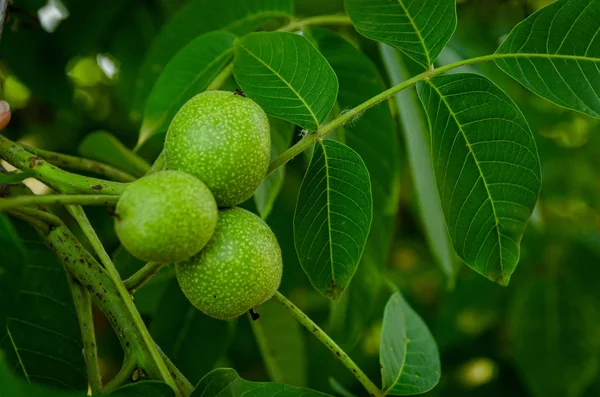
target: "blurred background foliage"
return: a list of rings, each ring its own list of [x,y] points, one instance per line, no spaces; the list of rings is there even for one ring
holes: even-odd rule
[[[390,260],[385,266],[387,278],[397,285],[431,329],[440,347],[443,372],[440,384],[428,396],[600,396],[600,290],[598,286],[600,250],[600,152],[599,121],[557,107],[528,92],[490,63],[474,68],[499,84],[519,105],[534,130],[542,162],[543,182],[542,195],[522,243],[522,259],[509,287],[497,286],[460,265],[455,288],[449,289],[426,244],[416,206],[406,155],[402,155],[399,208]],[[13,111],[12,121],[3,133],[16,140],[44,149],[93,157],[119,165],[135,174],[136,164],[128,164],[120,155],[120,142],[133,149],[139,135],[140,113],[135,104],[138,71],[162,26],[185,5],[186,0],[14,0],[0,43],[0,98],[7,100]],[[191,307],[176,286],[172,269],[166,268],[134,297],[157,342],[194,383],[214,366],[233,366],[245,379],[279,381],[331,392],[347,389],[359,396],[364,392],[323,346],[269,304],[262,309],[278,322],[264,327],[243,317],[232,323],[209,319]],[[379,378],[378,345],[382,311],[390,291],[364,291],[363,299],[375,305],[372,313],[361,313],[366,324],[353,339],[330,318],[329,302],[312,289],[297,260],[293,244],[292,217],[307,158],[301,156],[289,164],[283,189],[268,219],[282,245],[285,267],[282,291],[318,322],[326,326],[373,379]],[[515,24],[552,0],[458,0],[458,30],[439,60],[441,64],[492,52]],[[88,211],[108,250],[125,278],[143,265],[120,248],[112,229],[112,221],[103,208]],[[108,324],[98,312],[97,323],[104,375],[108,378],[117,372],[121,361],[119,345]],[[296,0],[297,16],[343,12],[343,0]],[[385,76],[377,45],[358,37],[350,28],[341,28],[342,34],[369,55]],[[162,143],[160,134],[138,150],[148,163],[156,158]],[[28,234],[27,228],[15,221],[21,236]]]

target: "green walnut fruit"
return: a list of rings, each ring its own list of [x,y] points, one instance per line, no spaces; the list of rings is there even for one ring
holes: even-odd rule
[[[220,207],[230,207],[239,204],[252,196],[265,176],[270,158],[270,136],[268,119],[264,111],[252,100],[232,92],[210,91],[195,96],[182,106],[174,118],[168,130],[165,143],[166,160],[168,168],[188,172],[203,181],[210,189]]]
[[[282,275],[282,259],[280,247],[275,236],[267,224],[257,216],[241,208],[231,208],[219,212],[217,227],[212,239],[200,253],[189,260],[177,265],[176,272],[180,287],[186,296],[195,307],[209,316],[220,319],[227,319],[237,317],[271,298],[279,286]]]
[[[207,243],[213,235],[217,222],[218,210],[215,200],[207,186],[195,177],[182,171],[168,171],[159,172],[139,179],[126,188],[116,206],[115,229],[122,244],[133,255],[141,260],[164,263],[177,263],[188,259],[199,252]]]

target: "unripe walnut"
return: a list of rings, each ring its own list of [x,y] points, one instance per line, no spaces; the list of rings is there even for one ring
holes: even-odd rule
[[[185,171],[202,180],[211,190],[219,207],[229,207],[237,205],[251,197],[265,177],[270,158],[270,136],[268,119],[264,111],[252,100],[232,92],[216,91],[208,91],[194,97],[184,104],[174,118],[168,130],[165,143],[165,156],[168,168]]]
[[[237,317],[271,298],[279,286],[282,275],[282,259],[280,247],[275,236],[267,224],[257,216],[250,212],[240,208],[232,208],[220,211],[217,226],[213,237],[204,249],[190,260],[177,265],[176,272],[181,289],[194,306],[209,316],[221,319],[227,319]]]
[[[211,192],[205,184],[193,176],[181,171],[162,171],[139,179],[126,188],[116,206],[115,230],[123,246],[133,255],[141,260],[164,263],[177,263],[188,259],[199,252],[207,243],[212,236],[217,222],[217,206]]]

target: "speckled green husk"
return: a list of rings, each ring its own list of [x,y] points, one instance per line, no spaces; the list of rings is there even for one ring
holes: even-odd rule
[[[218,91],[210,91],[195,96],[182,106],[169,127],[165,143],[167,168],[189,172],[202,180],[211,190],[219,207],[228,207],[237,205],[251,197],[262,181],[268,168],[270,157],[270,136],[268,119],[264,111],[251,99],[230,92]]]
[[[181,289],[194,306],[209,316],[221,319],[227,319],[237,317],[269,299],[279,287],[282,275],[282,259],[280,247],[275,236],[267,224],[257,216],[241,208],[233,208],[220,211],[216,230],[212,239],[200,253],[188,261],[177,265],[176,272]]]
[[[163,263],[177,263],[188,259],[199,252],[207,243],[213,235],[217,222],[218,210],[215,200],[207,186],[195,177],[182,171],[161,171],[136,181],[127,187],[117,203],[115,229],[120,241],[131,254],[142,260]]]

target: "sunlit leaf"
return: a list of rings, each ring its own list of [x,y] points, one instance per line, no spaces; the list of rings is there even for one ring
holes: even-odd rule
[[[600,0],[559,0],[538,11],[516,26],[496,52],[501,58],[494,60],[499,67],[526,87],[538,95],[558,105],[600,118],[600,33]]]
[[[256,382],[247,381],[241,378],[233,369],[221,368],[213,371],[204,377],[197,386],[191,396],[192,397],[221,396],[234,397],[234,396],[257,397],[324,397],[329,395],[323,393],[304,388],[297,387],[278,383]]]
[[[427,113],[431,127],[432,153],[437,184],[449,232],[456,252],[467,265],[486,277],[503,285],[507,285],[519,259],[521,239],[538,197],[541,183],[540,163],[534,138],[528,125],[520,110],[504,92],[483,76],[465,73],[439,76],[418,84],[418,92]]]
[[[225,353],[231,341],[233,334],[233,326],[231,322],[214,319],[205,315],[195,308],[183,294],[176,279],[172,279],[165,291],[154,315],[159,320],[152,323],[150,330],[153,337],[163,351],[192,383],[196,383],[207,373],[212,370],[215,364]]]
[[[383,385],[382,390],[391,395],[410,395],[423,393],[432,389],[439,381],[441,374],[441,367],[439,353],[434,339],[426,325],[423,321],[406,302],[401,294],[398,292],[390,297],[385,309],[380,348],[380,357]]]
[[[254,200],[258,211],[262,218],[266,219],[271,211],[276,200],[283,185],[285,173],[285,165],[276,170],[270,175],[264,179],[254,195]],[[270,119],[271,143],[271,161],[288,149],[293,139],[294,126],[291,124],[280,119]]]
[[[372,217],[372,200],[369,174],[363,161],[355,151],[337,141],[325,140],[316,143],[312,159],[303,181],[298,198],[294,219],[294,234],[296,250],[301,264],[314,287],[320,292],[332,300],[338,300],[352,279],[362,255],[370,228]]]
[[[397,48],[418,63],[425,67],[432,65],[447,43],[456,28],[456,0],[345,0],[346,10],[358,32],[368,38],[388,44]]]
[[[153,87],[146,104],[138,145],[157,132],[165,131],[176,113],[183,104],[195,95],[205,90],[211,82],[231,59],[233,55],[233,42],[237,37],[229,32],[221,31],[215,31],[200,36],[189,43],[176,54],[165,67]]]
[[[522,287],[514,297],[509,314],[509,330],[518,369],[534,397],[559,396],[580,397],[588,386],[597,378],[596,374],[599,367],[599,352],[597,338],[598,320],[592,314],[595,310],[588,296],[582,293],[576,285],[567,283],[557,279],[548,279],[534,282]]]
[[[137,79],[134,110],[141,112],[154,83],[164,67],[177,52],[191,41],[202,34],[215,30],[224,30],[239,35],[248,33],[272,19],[281,18],[289,19],[293,14],[293,0],[237,0],[225,1],[203,0],[191,0],[176,13],[163,27],[153,42],[150,49],[147,53]]]
[[[237,82],[245,93],[259,104],[269,115],[292,122],[307,130],[314,130],[320,126],[333,107],[338,93],[338,83],[336,75],[325,59],[304,36],[283,32],[261,32],[248,35],[237,41],[235,45],[234,74]]]
[[[448,281],[448,285],[454,285],[454,271],[453,264],[455,256],[449,237],[435,181],[431,152],[428,125],[419,100],[413,90],[404,90],[396,95],[396,102],[405,142],[407,147],[407,153],[418,205],[419,212],[425,236],[435,258]],[[383,60],[389,75],[392,85],[398,84],[410,77],[404,62],[397,50],[386,45],[381,45]]]

